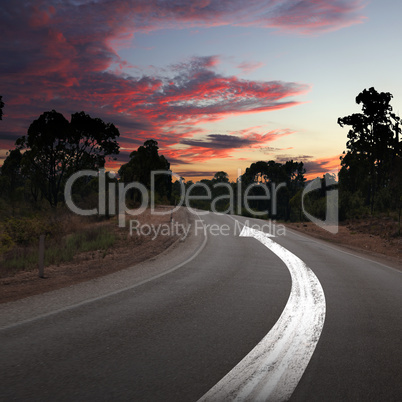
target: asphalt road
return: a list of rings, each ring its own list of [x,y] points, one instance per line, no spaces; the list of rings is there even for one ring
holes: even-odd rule
[[[241,360],[273,327],[286,305],[292,286],[291,276],[284,263],[254,238],[239,237],[241,227],[229,216],[210,214],[202,217],[204,224],[210,225],[206,231],[195,221],[190,222],[198,232],[174,250],[153,262],[152,275],[137,275],[139,267],[88,284],[0,306],[0,400],[81,401],[95,400],[160,401],[197,401]],[[325,294],[326,304],[325,323],[314,353],[290,400],[300,401],[400,401],[402,394],[402,272],[367,258],[287,230],[286,236],[276,236],[274,240],[303,260],[319,279]],[[235,217],[244,223],[247,218]],[[217,227],[224,231],[218,235]]]

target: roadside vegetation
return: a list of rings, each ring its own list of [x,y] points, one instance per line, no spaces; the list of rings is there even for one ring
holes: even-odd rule
[[[45,247],[44,262],[45,266],[59,265],[65,262],[73,261],[77,254],[82,253],[96,252],[96,258],[104,258],[116,242],[116,236],[114,231],[115,223],[108,220],[83,219],[74,215],[68,211],[59,210],[57,217],[50,211],[42,211],[33,217],[11,217],[4,220],[0,227],[0,277],[11,275],[16,272],[33,270],[38,268],[38,259],[39,255],[38,244],[40,235],[45,233]],[[91,256],[95,259],[95,253]]]
[[[207,210],[213,209],[223,213],[240,213],[246,216],[292,222],[306,221],[301,207],[303,192],[307,183],[305,176],[306,172],[303,162],[290,160],[282,163],[273,160],[253,162],[236,182],[230,182],[227,172],[219,171],[211,178],[194,183],[183,178],[173,183],[170,175],[159,175],[152,189],[150,177],[152,171],[170,172],[170,162],[160,154],[157,141],[149,140],[129,155],[129,161],[121,166],[117,175],[105,174],[106,215],[89,218],[75,215],[66,206],[64,191],[67,179],[73,174],[84,169],[98,171],[104,168],[107,161],[115,160],[119,152],[119,130],[111,123],[106,123],[83,112],[74,113],[69,121],[61,114],[54,110],[44,113],[29,126],[26,136],[18,138],[13,149],[9,151],[0,171],[0,276],[23,270],[36,269],[38,260],[38,240],[40,235],[46,234],[45,266],[73,260],[78,253],[96,252],[102,257],[115,243],[115,234],[109,227],[117,223],[110,220],[117,208],[107,203],[114,190],[117,198],[117,184],[137,182],[153,195],[157,204],[176,205],[180,202],[183,188],[200,199],[189,202],[192,207]],[[325,175],[318,179],[319,187],[304,197],[305,209],[320,220],[325,219],[328,190],[339,189],[339,217],[342,222],[370,221],[370,231],[378,232],[382,226],[378,221],[384,220],[391,224],[386,224],[388,236],[401,237],[402,185],[402,151],[400,119],[393,111],[391,104],[392,95],[371,88],[362,91],[356,98],[356,103],[362,107],[362,112],[339,118],[338,125],[349,128],[346,149],[341,158],[339,175]],[[77,207],[89,210],[99,206],[100,175],[79,178],[72,188],[72,200]],[[141,193],[133,187],[127,192],[125,200],[132,209],[141,203]],[[275,207],[266,195],[264,188],[276,191]],[[0,121],[4,103],[0,95]],[[247,188],[249,201],[246,206],[245,193]]]

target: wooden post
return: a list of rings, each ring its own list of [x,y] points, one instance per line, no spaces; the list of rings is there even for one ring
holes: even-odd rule
[[[42,234],[39,239],[39,276],[40,278],[44,278],[44,253],[45,249],[44,245],[45,241],[45,236],[46,235]]]

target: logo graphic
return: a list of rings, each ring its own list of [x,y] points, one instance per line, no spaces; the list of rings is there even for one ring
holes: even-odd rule
[[[302,193],[301,201],[302,205],[302,211],[307,218],[316,225],[329,232],[334,234],[338,233],[339,224],[338,223],[338,190],[335,188],[337,184],[336,179],[336,173],[326,173],[324,179],[316,178],[306,186]],[[326,215],[325,220],[321,220],[306,211],[304,199],[306,195],[315,190],[323,189],[323,185],[326,193]]]
[[[170,214],[177,211],[181,206],[186,206],[190,211],[200,215],[208,213],[209,211],[194,210],[191,206],[191,201],[205,201],[210,202],[210,211],[217,213],[225,213],[241,215],[244,210],[251,216],[258,217],[277,216],[278,198],[277,194],[286,189],[286,183],[251,183],[246,188],[242,188],[240,170],[235,192],[231,183],[214,183],[211,187],[201,182],[194,183],[186,188],[180,176],[170,171],[151,171],[151,181],[149,189],[139,182],[123,183],[107,182],[105,168],[98,171],[92,170],[84,170],[74,173],[67,181],[64,193],[66,204],[72,212],[82,216],[101,215],[117,215],[119,227],[125,227],[127,215],[138,216],[150,206],[151,214],[159,215]],[[305,216],[316,225],[334,234],[338,232],[338,193],[335,173],[327,173],[323,179],[318,178],[309,183],[302,192],[301,201],[301,209]],[[156,175],[169,175],[180,183],[180,201],[170,211],[156,211],[155,202]],[[98,178],[98,208],[82,209],[73,204],[72,189],[75,181],[85,176]],[[325,191],[326,212],[325,219],[322,220],[308,212],[305,203],[305,196],[316,190]],[[131,209],[127,207],[126,198],[128,191],[133,189],[139,193],[141,202],[137,208]],[[262,200],[270,204],[270,210],[258,210],[250,208],[250,201]],[[218,201],[226,200],[227,209],[217,211]],[[211,191],[218,187],[225,193],[213,198]],[[256,186],[260,191],[261,195],[252,195],[252,191]],[[145,227],[140,230],[159,231],[163,229],[149,228]],[[139,231],[140,227],[135,226],[135,230]],[[204,190],[201,196],[199,189]],[[180,228],[185,235],[186,230]],[[139,221],[133,221],[135,225]],[[130,227],[131,232],[134,227]]]

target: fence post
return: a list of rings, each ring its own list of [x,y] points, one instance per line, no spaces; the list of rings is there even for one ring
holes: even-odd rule
[[[45,247],[44,249],[45,236],[46,235],[42,234],[39,239],[39,276],[40,278],[44,278],[44,255]]]

